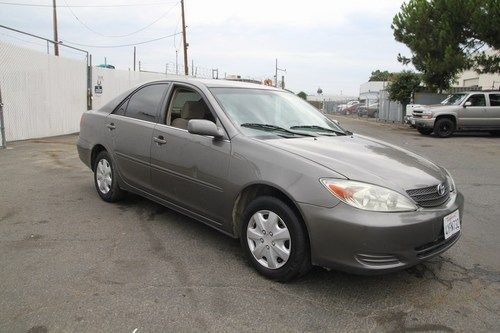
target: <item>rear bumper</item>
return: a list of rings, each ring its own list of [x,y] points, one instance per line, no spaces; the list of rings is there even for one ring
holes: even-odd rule
[[[80,160],[86,165],[90,168],[92,169],[91,162],[91,146],[89,142],[79,137],[77,141],[76,145]]]
[[[447,250],[459,240],[460,232],[445,240],[443,229],[443,217],[458,209],[462,220],[464,199],[460,193],[452,196],[446,204],[438,208],[432,209],[420,209],[414,212],[398,213],[382,213],[359,210],[342,203],[333,208],[324,208],[307,204],[299,204],[306,220],[309,233],[311,248],[311,258],[314,265],[338,269],[353,273],[366,274],[386,273],[415,265]]]

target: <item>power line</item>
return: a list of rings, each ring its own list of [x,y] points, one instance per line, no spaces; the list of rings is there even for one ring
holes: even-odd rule
[[[97,48],[115,48],[133,46],[149,43],[160,40],[175,36],[179,34],[181,34],[181,32],[177,32],[177,33],[172,34],[153,39],[148,40],[134,43],[127,44],[111,45],[98,45],[82,44],[65,40],[62,41],[65,43],[86,47]]]
[[[177,46],[175,35],[173,41],[174,48],[177,52],[180,48],[180,44],[181,40],[179,40],[179,45]],[[177,32],[180,25],[180,23],[181,17],[179,17],[175,26],[176,27],[174,32],[178,33]]]
[[[81,8],[103,8],[126,7],[135,7],[150,6],[163,5],[173,3],[173,1],[167,1],[169,2],[146,3],[131,3],[127,4],[103,5],[67,5],[64,7]],[[0,5],[22,6],[29,7],[52,7],[52,5],[46,4],[19,3],[0,1]]]
[[[141,28],[130,33],[119,35],[107,35],[103,34],[87,25],[84,21],[81,20],[67,4],[66,0],[64,0],[65,3],[67,8],[78,22],[88,30],[96,34],[104,37],[113,38],[125,37],[130,36],[145,30],[153,25],[162,19],[171,12],[171,10],[175,8],[178,4],[180,2],[177,2],[159,17],[147,25]]]

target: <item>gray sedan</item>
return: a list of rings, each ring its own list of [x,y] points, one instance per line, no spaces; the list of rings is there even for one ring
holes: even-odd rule
[[[249,261],[258,272],[271,279],[287,281],[307,272],[314,265],[357,273],[389,272],[411,266],[447,250],[459,240],[464,198],[458,191],[450,174],[443,168],[415,154],[384,142],[346,131],[303,100],[288,92],[270,87],[222,80],[202,80],[186,79],[147,83],[122,94],[100,109],[83,113],[77,146],[81,160],[92,169],[97,192],[104,201],[118,201],[127,192],[136,193],[198,220],[232,237],[239,238]]]

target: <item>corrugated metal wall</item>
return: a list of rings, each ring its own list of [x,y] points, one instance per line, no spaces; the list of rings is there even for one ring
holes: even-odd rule
[[[444,100],[448,95],[446,94],[442,94],[426,92],[415,92],[414,95],[414,99],[413,103],[416,104],[429,105],[434,104],[438,104]]]
[[[79,131],[79,122],[81,115],[87,108],[86,94],[87,82],[86,65],[85,61],[75,60],[46,54],[0,41],[0,86],[4,107],[5,132],[7,141],[35,138],[73,133]]]

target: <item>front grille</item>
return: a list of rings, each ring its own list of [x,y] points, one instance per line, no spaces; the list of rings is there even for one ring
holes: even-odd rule
[[[450,195],[449,190],[449,184],[446,182],[439,185],[436,185],[423,188],[408,190],[407,192],[410,197],[418,204],[423,207],[435,207],[443,204],[448,201]],[[440,195],[438,192],[438,186],[444,186],[444,193]]]

